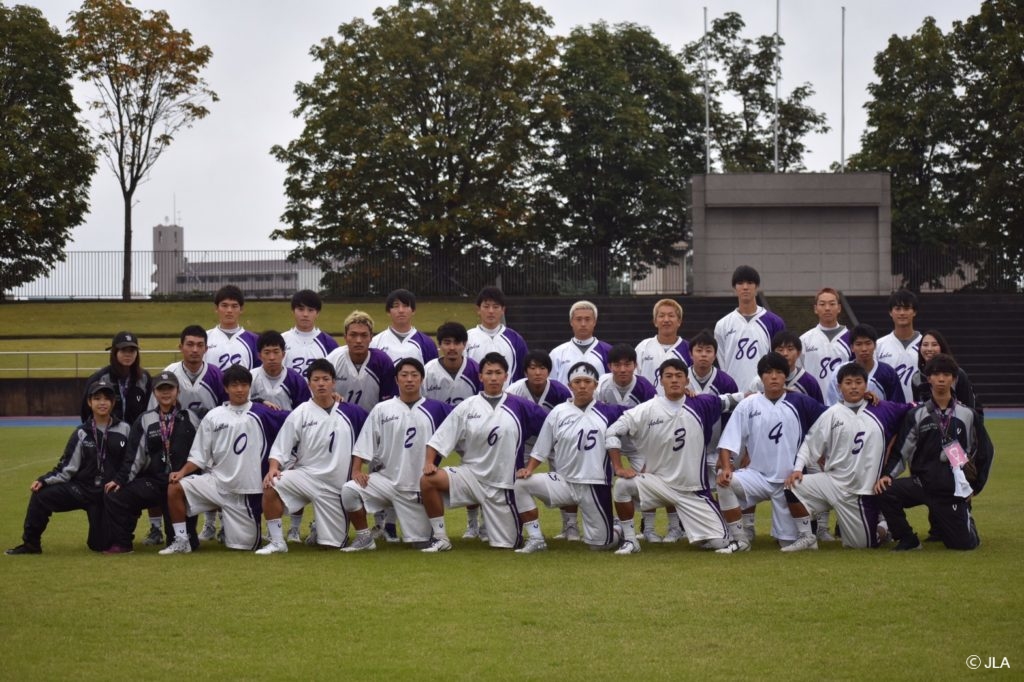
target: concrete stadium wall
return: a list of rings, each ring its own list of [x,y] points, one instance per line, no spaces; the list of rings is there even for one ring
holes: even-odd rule
[[[734,268],[747,263],[760,271],[763,289],[770,294],[800,295],[813,293],[824,286],[832,286],[849,295],[872,295],[888,293],[891,288],[891,218],[890,179],[888,173],[833,173],[780,174],[753,173],[700,175],[692,178],[693,206],[694,295],[702,296],[731,295],[730,279]]]

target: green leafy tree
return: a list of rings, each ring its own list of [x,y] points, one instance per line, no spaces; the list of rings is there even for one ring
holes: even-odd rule
[[[702,81],[707,80],[710,100],[712,153],[717,165],[725,172],[761,172],[774,170],[775,83],[778,65],[777,52],[784,44],[780,36],[768,35],[753,39],[741,36],[745,25],[739,13],[729,12],[713,21],[706,37],[684,47],[683,57],[689,69]],[[809,83],[803,83],[779,98],[779,171],[803,171],[804,140],[808,134],[829,132],[825,116],[805,103],[815,92]],[[739,102],[737,111],[728,102]],[[707,57],[707,69],[705,73],[705,53]]]
[[[174,29],[165,11],[140,11],[123,0],[86,0],[80,9],[69,17],[71,54],[83,80],[96,85],[97,98],[88,103],[100,116],[95,130],[102,144],[102,151],[121,188],[124,210],[124,275],[121,298],[128,301],[131,297],[132,206],[136,190],[180,130],[209,115],[207,104],[219,99],[199,74],[213,55],[208,46],[194,47],[190,31]]]
[[[533,172],[558,108],[551,91],[557,42],[546,33],[552,22],[543,10],[520,0],[402,0],[395,5],[375,11],[373,24],[357,19],[340,26],[337,35],[312,48],[311,54],[323,67],[310,83],[298,83],[296,116],[304,120],[304,132],[285,147],[275,146],[270,153],[287,166],[285,228],[275,231],[271,237],[295,240],[301,245],[292,255],[318,261],[329,269],[340,263],[399,261],[420,289],[442,292],[475,287],[459,280],[465,264],[500,261],[528,235],[534,220],[537,185]]]
[[[907,38],[892,35],[886,48],[875,56],[874,69],[878,81],[867,86],[873,99],[866,104],[868,117],[859,152],[851,156],[847,167],[852,170],[889,172],[891,177],[892,205],[892,244],[895,272],[902,274],[906,286],[916,290],[926,283],[938,284],[939,278],[955,270],[959,234],[953,206],[960,184],[958,149],[959,139],[959,121],[956,71],[949,37],[937,27],[933,18],[927,17],[917,33]]]
[[[24,6],[0,6],[0,175],[0,299],[5,290],[32,281],[64,258],[64,248],[72,229],[82,222],[88,209],[88,188],[96,165],[88,132],[77,120],[78,108],[74,103],[70,84],[71,70],[63,51],[64,41],[56,29],[45,20],[39,10]]]
[[[611,28],[602,22],[587,28],[575,28],[565,41],[556,85],[566,113],[563,125],[554,133],[550,186],[563,200],[562,245],[592,258],[599,294],[607,294],[612,272],[631,270],[633,275],[645,275],[651,265],[663,266],[679,255],[678,244],[686,238],[689,176],[704,169],[703,103],[681,61],[647,29],[628,23]]]

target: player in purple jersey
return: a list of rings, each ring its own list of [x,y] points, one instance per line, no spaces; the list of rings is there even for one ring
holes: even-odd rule
[[[293,328],[283,333],[286,345],[285,365],[303,374],[314,359],[326,358],[339,344],[328,334],[317,327],[318,318],[322,309],[322,298],[314,291],[305,289],[297,292],[292,296],[291,307],[295,323]]]
[[[239,364],[248,369],[258,366],[259,362],[256,345],[258,335],[244,329],[240,322],[245,303],[244,295],[238,287],[233,285],[226,285],[217,291],[214,298],[215,310],[219,325],[207,331],[207,346],[206,361],[223,370],[232,365]]]
[[[732,275],[732,285],[737,297],[737,308],[717,322],[714,331],[718,347],[718,358],[720,366],[742,387],[749,386],[751,381],[757,377],[757,366],[760,358],[770,351],[770,343],[775,334],[784,329],[785,325],[781,318],[757,304],[757,294],[760,283],[759,273],[752,266],[744,265],[737,268]]]
[[[816,380],[800,366],[802,347],[801,339],[793,332],[784,330],[775,335],[772,340],[772,350],[783,356],[789,364],[790,372],[786,380],[786,389],[806,394],[824,404],[824,399]],[[749,392],[759,392],[764,390],[759,378],[752,381]]]
[[[657,376],[657,369],[666,358],[675,357],[681,359],[688,367],[692,362],[689,343],[678,335],[683,321],[683,310],[681,305],[673,299],[665,298],[656,302],[653,309],[653,324],[657,331],[656,336],[643,340],[636,346],[637,362],[637,374],[647,380],[659,390],[661,385]]]
[[[799,362],[800,366],[808,371],[817,381],[822,395],[826,394],[828,386],[839,366],[853,359],[848,329],[837,321],[842,311],[838,292],[834,288],[825,287],[818,292],[815,299],[814,311],[819,321],[818,325],[800,336],[803,348]]]
[[[416,305],[416,298],[409,290],[397,289],[388,294],[385,304],[385,309],[390,319],[390,326],[373,337],[369,347],[383,350],[395,362],[404,357],[414,357],[424,364],[438,357],[437,348],[433,340],[426,334],[413,327]]]
[[[558,346],[550,352],[553,367],[552,374],[554,379],[565,385],[568,368],[581,360],[591,364],[599,374],[608,372],[607,354],[611,347],[608,343],[598,340],[594,335],[598,317],[597,306],[588,301],[582,300],[573,304],[570,309],[570,324],[574,335],[572,339]]]
[[[506,310],[506,300],[502,291],[496,287],[490,286],[482,288],[475,301],[480,324],[469,330],[465,354],[477,363],[489,352],[499,352],[507,359],[510,368],[509,379],[510,384],[525,377],[525,368],[524,359],[527,352],[527,346],[521,335],[503,324]]]
[[[878,339],[875,354],[877,361],[891,366],[898,377],[903,395],[903,402],[913,402],[912,379],[916,371],[921,334],[915,330],[913,326],[917,311],[918,303],[917,298],[910,290],[902,289],[893,293],[889,299],[889,313],[894,325],[894,331]]]
[[[854,353],[854,362],[864,367],[868,374],[869,390],[881,399],[897,402],[908,402],[904,397],[899,378],[892,367],[876,360],[876,351],[877,331],[869,325],[863,324],[854,327],[850,333],[851,343]],[[826,398],[826,404],[832,405],[839,402],[841,398],[837,381],[831,381]]]

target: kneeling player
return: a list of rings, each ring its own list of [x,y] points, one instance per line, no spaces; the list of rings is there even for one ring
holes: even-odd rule
[[[793,471],[786,480],[787,498],[799,535],[797,541],[781,549],[787,552],[817,549],[817,538],[811,532],[810,517],[835,509],[844,546],[857,548],[876,547],[879,510],[874,491],[887,449],[898,432],[901,422],[911,405],[884,401],[872,406],[864,398],[867,388],[868,372],[858,364],[851,363],[840,367],[837,377],[843,400],[825,411],[812,426],[798,452]],[[804,467],[820,460],[824,462],[820,472],[803,474]]]
[[[505,393],[503,389],[508,375],[508,363],[500,353],[488,353],[480,363],[483,392],[460,403],[428,442],[420,485],[423,504],[431,523],[434,539],[424,552],[439,552],[453,549],[445,528],[444,515],[445,501],[451,508],[480,504],[492,547],[515,548],[521,541],[520,523],[513,493],[516,472],[522,465],[524,444],[527,439],[538,434],[546,416],[544,410],[528,400]],[[436,465],[437,458],[447,456],[461,442],[465,451],[460,466],[440,468]]]
[[[542,500],[549,508],[578,506],[583,518],[582,540],[594,549],[617,548],[619,537],[614,525],[611,498],[611,475],[604,441],[605,431],[626,409],[597,402],[594,398],[599,375],[590,363],[578,362],[569,369],[568,375],[573,401],[559,404],[547,415],[531,454],[529,464],[518,472],[515,490],[521,520],[528,536],[525,546],[517,553],[530,553],[546,550],[546,545],[539,524],[539,516],[533,497]],[[534,476],[534,471],[551,457],[555,472]]]
[[[174,531],[174,541],[159,554],[188,553],[192,551],[187,533],[186,517],[205,512],[220,510],[223,516],[224,545],[234,549],[253,550],[259,546],[263,469],[271,444],[288,413],[274,410],[248,400],[253,375],[241,365],[231,365],[222,375],[229,402],[210,411],[202,421],[187,461],[181,469],[170,474],[168,489],[168,508]],[[198,471],[205,471],[203,475],[193,475]]]
[[[688,380],[687,367],[682,360],[673,358],[664,361],[658,369],[664,394],[627,411],[608,429],[606,442],[617,479],[613,491],[615,506],[623,528],[623,542],[616,554],[629,554],[641,552],[634,525],[635,500],[642,510],[671,505],[675,507],[691,544],[701,543],[722,553],[734,553],[748,548],[734,541],[710,490],[710,481],[705,463],[705,448],[715,425],[722,417],[722,398],[706,395],[686,397]],[[642,472],[623,468],[620,448],[621,438],[628,435],[644,458],[646,466]]]
[[[309,504],[313,506],[317,527],[317,544],[330,547],[341,547],[346,544],[348,521],[339,497],[352,467],[352,447],[366,419],[366,410],[352,403],[335,403],[334,394],[335,373],[333,364],[324,358],[312,361],[307,371],[309,388],[313,397],[290,413],[273,444],[269,458],[269,470],[263,481],[264,490],[262,502],[270,539],[256,554],[265,555],[288,552],[281,521],[284,513],[294,514]]]

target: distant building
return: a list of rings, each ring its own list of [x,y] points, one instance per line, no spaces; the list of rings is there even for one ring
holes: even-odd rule
[[[286,260],[287,252],[245,250],[219,251],[184,251],[184,228],[174,224],[153,226],[153,260],[155,268],[152,279],[156,286],[150,295],[155,297],[166,296],[213,295],[222,285],[233,284],[239,286],[248,298],[287,298],[300,289],[319,290],[322,273],[318,266],[304,260],[293,262]]]

